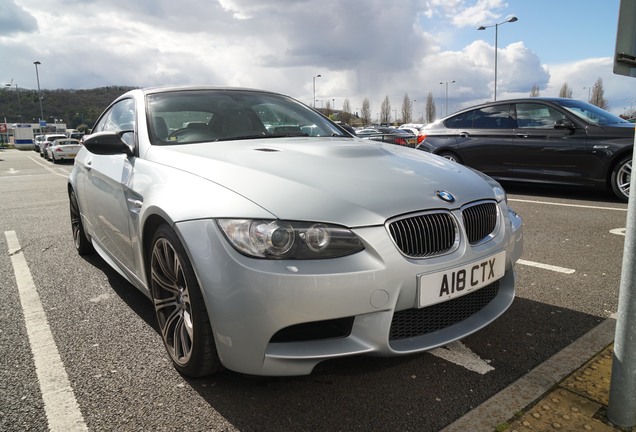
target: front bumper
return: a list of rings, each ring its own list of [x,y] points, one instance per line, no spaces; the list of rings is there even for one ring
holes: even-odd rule
[[[404,257],[393,244],[384,225],[353,230],[365,244],[366,249],[360,253],[336,259],[305,261],[282,261],[253,259],[239,254],[226,241],[213,220],[200,220],[178,223],[176,228],[185,245],[199,281],[213,328],[219,357],[226,368],[239,372],[257,375],[308,375],[319,361],[358,354],[402,355],[425,351],[464,337],[484,327],[503,313],[513,301],[515,280],[513,265],[521,255],[523,242],[520,218],[501,205],[503,220],[502,227],[492,241],[472,247],[462,241],[459,248],[450,254],[432,258],[415,260]],[[415,308],[417,292],[417,275],[450,269],[482,258],[506,249],[506,270],[504,276],[493,286],[484,287],[467,295],[420,309]],[[396,337],[396,319],[405,320],[407,327],[412,327],[411,321],[427,320],[434,312],[445,319],[443,326],[419,335],[417,327]],[[457,310],[466,310],[462,303],[473,304],[476,297],[479,305],[463,315]]]

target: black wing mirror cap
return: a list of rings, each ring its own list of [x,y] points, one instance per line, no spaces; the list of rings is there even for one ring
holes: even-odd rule
[[[569,120],[565,120],[561,119],[563,120],[557,120],[554,125],[555,130],[556,129],[565,129],[573,131],[575,130],[575,125]]]
[[[91,135],[84,139],[83,144],[89,152],[100,155],[110,155],[125,154],[129,156],[133,155],[131,148],[126,144],[122,138],[122,135],[131,131],[122,131],[118,132],[108,131],[103,132],[99,132]]]

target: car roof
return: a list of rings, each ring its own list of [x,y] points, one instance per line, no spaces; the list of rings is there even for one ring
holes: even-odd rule
[[[524,97],[526,98],[502,99],[504,100],[491,101],[467,107],[450,114],[440,120],[445,120],[449,118],[457,115],[464,112],[484,107],[516,103],[524,103],[545,102],[557,104],[562,101],[569,101],[574,100],[570,98],[550,97]]]
[[[131,90],[125,94],[142,92],[145,95],[159,93],[182,91],[211,90],[224,91],[245,91],[275,94],[280,94],[275,92],[260,89],[240,87],[221,86],[199,85],[172,85],[170,86],[159,86],[142,88]]]

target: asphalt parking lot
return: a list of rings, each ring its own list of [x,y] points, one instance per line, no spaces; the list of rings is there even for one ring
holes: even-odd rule
[[[452,346],[421,355],[390,359],[369,357],[351,358],[321,363],[310,376],[287,378],[250,377],[227,371],[206,379],[186,380],[174,371],[164,352],[150,303],[98,257],[80,258],[73,249],[65,187],[71,164],[52,165],[32,152],[0,151],[0,274],[4,299],[0,304],[0,379],[6,390],[0,394],[0,430],[43,430],[73,413],[74,424],[89,430],[210,430],[227,431],[400,430],[437,431],[463,416],[616,313],[627,207],[608,192],[508,185],[509,202],[524,219],[525,246],[523,261],[518,264],[517,298],[508,312],[489,327]],[[46,363],[68,379],[69,404],[61,406],[41,384],[44,379],[33,355],[45,344]],[[27,326],[35,316],[50,329],[50,339],[34,348]],[[25,304],[19,283],[27,272],[36,295]],[[16,272],[16,256],[23,255],[25,267]],[[37,300],[41,305],[41,312],[30,309]]]

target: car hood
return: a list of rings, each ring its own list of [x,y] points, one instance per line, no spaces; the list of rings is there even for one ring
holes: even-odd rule
[[[395,145],[352,139],[324,138],[288,138],[235,141],[169,146],[152,146],[146,154],[145,159],[191,173],[223,186],[260,205],[278,218],[300,220],[317,220],[351,226],[363,226],[380,224],[397,215],[432,208],[456,208],[467,202],[494,197],[493,189],[481,176],[470,169],[425,152]],[[437,196],[439,189],[451,193],[457,200],[448,204]]]

